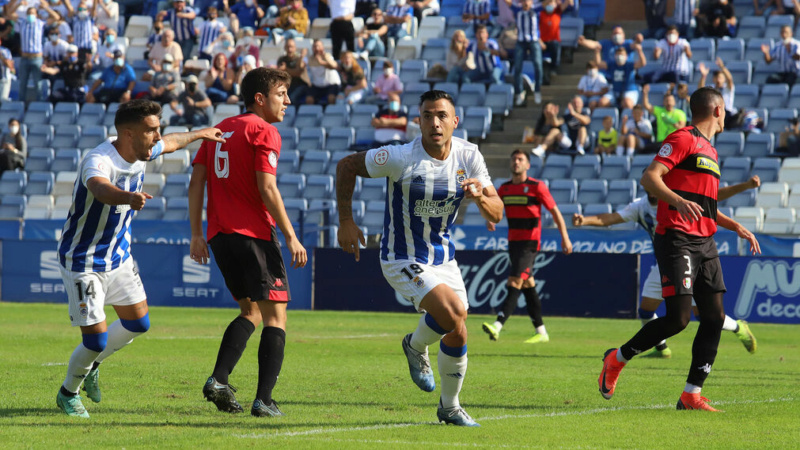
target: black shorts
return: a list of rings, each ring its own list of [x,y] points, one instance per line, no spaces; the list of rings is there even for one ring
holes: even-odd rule
[[[719,257],[713,237],[696,237],[672,230],[668,230],[664,235],[654,234],[654,252],[661,276],[662,295],[665,299],[677,295],[711,294],[726,291]]]
[[[236,300],[248,298],[252,301],[269,300],[279,302],[290,302],[290,294],[287,276],[276,231],[272,228],[272,240],[268,241],[238,234],[230,234],[218,233],[209,242],[217,264],[225,280],[226,286]]]
[[[509,241],[510,277],[516,277],[525,280],[532,277],[532,270],[535,259],[538,252],[538,241]]]

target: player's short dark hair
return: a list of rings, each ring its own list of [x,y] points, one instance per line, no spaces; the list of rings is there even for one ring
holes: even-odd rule
[[[154,115],[161,118],[162,109],[159,103],[145,99],[135,99],[130,101],[120,104],[115,116],[114,125],[118,129],[135,124],[139,124],[148,116]]]
[[[512,157],[518,154],[522,154],[530,163],[530,158],[529,154],[525,151],[521,149],[518,148],[513,151],[512,150],[511,157]]]
[[[451,95],[444,91],[440,90],[430,90],[420,95],[420,101],[419,106],[421,107],[425,101],[435,101],[443,99],[449,101],[455,109],[455,104],[453,99]]]
[[[486,30],[488,29],[486,25],[482,24],[478,24],[477,26],[476,24],[474,31],[476,35],[479,31]]]
[[[251,107],[255,102],[255,95],[261,92],[264,96],[268,96],[273,87],[283,84],[288,88],[291,82],[291,77],[286,71],[261,67],[252,70],[247,73],[244,78],[241,85],[241,92],[245,107]]]
[[[709,87],[703,87],[696,90],[690,97],[690,107],[693,118],[703,119],[712,115],[714,109],[719,101],[723,99],[722,94],[716,89]]]

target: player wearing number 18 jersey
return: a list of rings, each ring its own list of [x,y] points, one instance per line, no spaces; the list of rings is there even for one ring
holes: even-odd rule
[[[645,324],[634,337],[618,349],[611,349],[606,352],[602,371],[598,380],[600,391],[604,398],[610,399],[614,393],[619,373],[627,362],[636,355],[684,329],[690,320],[692,296],[696,301],[700,322],[692,349],[692,360],[686,386],[677,404],[677,409],[698,409],[715,411],[700,394],[701,390],[714,362],[724,319],[723,296],[725,290],[720,263],[713,236],[718,224],[735,232],[742,238],[750,242],[752,253],[761,252],[758,243],[752,233],[717,210],[717,203],[720,173],[717,152],[708,140],[723,130],[725,117],[724,101],[719,91],[712,88],[700,88],[691,96],[690,103],[694,124],[668,135],[655,159],[645,171],[641,181],[643,186],[658,199],[657,223],[654,240],[654,251],[661,275],[662,294],[666,304],[666,315]]]

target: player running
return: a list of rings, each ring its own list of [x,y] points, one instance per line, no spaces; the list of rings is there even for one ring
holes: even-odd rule
[[[228,384],[228,378],[240,358],[255,327],[263,323],[258,353],[258,388],[250,411],[253,416],[284,416],[271,396],[283,363],[286,334],[287,304],[290,300],[288,281],[275,227],[276,223],[285,238],[295,268],[304,267],[307,261],[306,251],[296,237],[277,187],[276,173],[281,146],[281,135],[272,124],[283,120],[286,108],[290,103],[288,89],[291,79],[286,72],[273,69],[257,68],[247,73],[240,88],[247,112],[224,120],[218,126],[227,142],[214,146],[204,143],[196,155],[189,190],[189,205],[192,234],[190,257],[203,265],[209,261],[209,244],[227,287],[240,307],[240,313],[228,326],[223,336],[214,369],[203,388],[203,396],[221,411],[236,413],[244,411],[234,396],[235,389]],[[206,182],[208,186],[208,245],[203,237],[202,213]]]
[[[721,94],[713,88],[700,88],[691,95],[690,104],[693,117],[692,125],[678,130],[667,137],[654,160],[645,171],[641,181],[643,186],[658,199],[657,222],[654,238],[654,252],[661,276],[662,294],[666,304],[666,315],[645,324],[634,337],[618,349],[610,349],[605,353],[603,368],[598,380],[601,395],[608,400],[613,396],[620,372],[631,358],[684,329],[690,320],[692,296],[697,303],[699,323],[692,350],[692,361],[684,391],[677,403],[678,410],[695,409],[716,411],[700,393],[715,360],[724,317],[723,296],[725,289],[719,258],[713,237],[718,225],[736,232],[739,237],[749,242],[753,253],[760,253],[760,246],[754,235],[741,225],[717,210],[717,198],[720,175],[717,152],[708,140],[724,129],[725,105]]]
[[[94,402],[100,402],[99,365],[108,357],[148,330],[150,323],[145,291],[130,253],[131,238],[130,227],[134,212],[142,209],[151,195],[142,191],[146,162],[179,149],[198,139],[225,142],[217,128],[206,128],[186,133],[160,134],[160,104],[147,100],[134,100],[120,105],[115,117],[115,126],[118,133],[116,140],[107,140],[88,152],[81,164],[73,192],[73,201],[60,238],[58,249],[61,272],[68,298],[71,326],[81,326],[82,340],[71,355],[65,380],[57,395],[56,404],[68,416],[89,417],[78,393],[83,382],[88,397]],[[120,319],[107,326],[104,305],[112,305]]]
[[[617,212],[590,216],[574,214],[572,220],[574,226],[609,226],[625,222],[636,222],[651,235],[653,240],[656,224],[656,217],[655,210],[658,200],[649,194],[637,199]],[[638,312],[642,325],[659,317],[655,312],[663,300],[661,293],[661,278],[657,264],[652,266],[642,288],[642,297]],[[757,342],[746,321],[740,320],[735,320],[729,316],[725,315],[722,329],[733,332],[750,353],[755,353],[757,346]],[[756,174],[746,182],[720,188],[718,194],[718,199],[722,201],[748,189],[754,189],[760,186],[760,179]],[[667,358],[671,357],[671,349],[667,347],[666,339],[657,344],[654,350],[646,356]],[[693,311],[696,317],[700,314],[693,302]]]
[[[500,186],[498,193],[503,202],[508,223],[508,231],[510,272],[507,283],[508,294],[494,323],[485,322],[482,326],[483,331],[487,333],[490,339],[496,341],[505,323],[516,308],[520,293],[524,294],[528,313],[535,329],[535,335],[523,342],[531,344],[546,343],[550,340],[542,319],[541,304],[532,271],[533,265],[540,246],[541,234],[541,206],[549,210],[562,237],[562,251],[568,255],[572,253],[572,244],[568,235],[565,222],[546,185],[542,182],[527,175],[530,165],[529,155],[520,149],[515,149],[511,155],[511,180]],[[487,228],[491,231],[495,231],[495,223],[487,221]]]
[[[360,259],[359,244],[366,243],[363,234],[353,219],[351,205],[356,176],[389,178],[384,231],[380,248],[380,261],[384,277],[394,289],[414,304],[417,310],[425,311],[415,331],[405,336],[402,346],[407,358],[412,379],[422,391],[431,392],[436,388],[428,355],[428,346],[439,342],[438,366],[441,379],[441,393],[437,414],[439,421],[460,426],[479,426],[459,404],[459,395],[467,368],[467,331],[465,321],[467,316],[468,302],[461,272],[455,260],[455,247],[449,238],[449,230],[455,219],[460,203],[465,199],[475,200],[485,220],[499,222],[502,218],[502,203],[492,184],[483,158],[476,145],[451,136],[459,122],[452,97],[443,91],[433,90],[422,94],[419,107],[422,136],[407,144],[383,147],[351,155],[341,160],[337,167],[337,198],[339,214],[338,242],[344,251],[355,254],[356,261]]]

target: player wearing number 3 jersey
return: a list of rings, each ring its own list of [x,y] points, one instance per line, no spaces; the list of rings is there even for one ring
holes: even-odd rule
[[[384,276],[394,289],[414,304],[418,310],[425,311],[416,330],[403,339],[402,346],[407,358],[412,380],[424,391],[431,392],[436,388],[428,356],[428,346],[440,341],[438,363],[441,380],[441,393],[437,416],[440,421],[461,426],[479,426],[461,407],[458,397],[467,367],[467,332],[465,322],[468,306],[464,283],[455,259],[455,247],[448,237],[461,201],[468,198],[476,202],[484,218],[497,223],[502,219],[502,203],[491,183],[483,157],[475,145],[451,136],[458,120],[452,98],[446,92],[434,90],[423,94],[419,105],[422,136],[405,145],[383,147],[345,157],[337,165],[337,196],[339,215],[339,245],[359,261],[359,243],[364,243],[364,237],[352,217],[352,195],[357,177],[388,177],[385,225],[380,248],[380,261]]]
[[[101,399],[99,384],[99,366],[102,361],[131,342],[137,336],[147,331],[150,324],[145,292],[130,253],[131,237],[130,229],[133,216],[152,196],[142,190],[147,161],[175,151],[198,139],[222,142],[221,133],[215,128],[200,129],[189,133],[174,133],[161,137],[160,131],[161,106],[148,100],[134,100],[121,104],[115,116],[115,126],[119,136],[102,143],[84,156],[73,191],[73,200],[58,247],[62,276],[68,297],[70,320],[73,326],[81,326],[82,341],[73,352],[69,362],[66,378],[57,396],[57,405],[69,416],[89,417],[78,394],[82,383],[90,399],[98,403]],[[120,319],[107,326],[103,305],[112,305]]]

